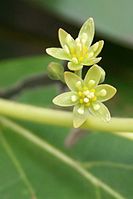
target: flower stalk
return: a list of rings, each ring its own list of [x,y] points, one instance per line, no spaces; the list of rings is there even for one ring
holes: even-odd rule
[[[20,120],[28,121],[36,123],[60,126],[72,128],[72,120],[73,116],[71,112],[55,110],[37,107],[29,105],[17,103],[17,102],[10,101],[8,100],[0,99],[0,113],[1,115]],[[133,118],[112,118],[110,122],[107,123],[100,120],[94,117],[90,116],[89,116],[87,120],[80,128],[87,129],[94,131],[111,132],[125,132],[125,134],[129,132],[133,132]]]

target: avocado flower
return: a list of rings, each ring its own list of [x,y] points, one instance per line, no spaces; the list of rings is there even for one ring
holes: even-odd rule
[[[67,33],[67,32],[60,28],[58,33],[59,37],[59,40],[62,48],[47,48],[46,51],[48,54],[56,58],[69,61],[68,64],[68,68],[73,71],[81,70],[85,64],[85,66],[90,66],[95,64],[99,62],[101,59],[101,57],[97,57],[101,51],[103,47],[104,41],[102,40],[97,42],[91,46],[94,36],[95,31],[93,18],[89,18],[82,26],[79,32],[78,37],[74,40],[71,35]]]
[[[72,72],[65,72],[64,75],[65,81],[70,90],[71,91],[60,94],[53,99],[53,103],[59,106],[67,107],[68,106],[74,106],[73,111],[73,124],[75,128],[77,128],[81,126],[87,119],[90,113],[91,114],[98,118],[108,122],[111,118],[110,113],[106,106],[101,102],[103,102],[108,100],[114,96],[116,92],[116,90],[114,87],[107,84],[102,84],[98,85],[100,81],[101,75],[101,67],[95,64],[88,71],[83,81],[79,76],[78,76]]]

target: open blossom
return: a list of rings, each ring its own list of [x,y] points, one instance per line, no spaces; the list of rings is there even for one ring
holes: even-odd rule
[[[77,128],[81,126],[86,120],[89,114],[91,114],[105,121],[109,121],[110,119],[110,113],[106,106],[101,102],[103,102],[111,98],[115,95],[116,91],[116,89],[108,84],[104,84],[98,85],[99,82],[101,77],[101,70],[99,66],[97,65],[93,65],[88,71],[83,81],[79,76],[71,72],[65,72],[65,79],[66,83],[70,90],[70,91],[59,95],[53,99],[53,103],[57,105],[66,107],[69,106],[74,106],[73,113],[73,123],[75,128]]]
[[[92,18],[89,18],[83,25],[80,30],[78,36],[75,40],[72,37],[72,36],[62,29],[59,29],[59,40],[62,48],[47,48],[46,51],[48,54],[56,58],[63,60],[68,60],[68,68],[73,71],[80,70],[82,69],[83,65],[90,66],[94,64],[99,62],[101,59],[101,57],[97,57],[98,55],[101,51],[103,47],[104,41],[102,40],[97,42],[91,46],[94,36],[94,31],[95,33],[94,26],[94,22]]]

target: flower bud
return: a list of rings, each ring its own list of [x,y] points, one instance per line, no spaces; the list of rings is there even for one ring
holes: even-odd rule
[[[60,81],[64,82],[64,69],[62,65],[58,63],[54,62],[51,62],[48,66],[48,68],[47,69],[49,78],[53,80],[62,80]]]

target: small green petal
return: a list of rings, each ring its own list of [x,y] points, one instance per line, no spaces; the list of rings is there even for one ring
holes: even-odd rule
[[[69,58],[67,54],[64,49],[58,48],[47,48],[46,50],[47,54],[48,54],[58,59],[65,60],[69,60]]]
[[[74,40],[72,36],[68,33],[62,29],[60,28],[58,33],[59,35],[59,40],[62,47],[64,48],[65,45],[70,46],[68,47],[73,46],[74,46]]]
[[[72,96],[76,95],[72,92],[66,92],[64,93],[63,93],[57,96],[53,99],[53,103],[59,106],[68,107],[66,106],[71,106],[75,105],[75,101],[74,103],[71,99],[72,99]]]
[[[94,23],[93,18],[89,18],[82,26],[79,33],[78,37],[82,40],[83,36],[84,38],[84,32],[87,36],[87,39],[85,43],[87,46],[90,46],[93,40],[94,36],[95,29],[94,28]]]
[[[100,70],[98,65],[93,65],[88,71],[85,77],[84,81],[85,85],[89,87],[89,81],[92,80],[95,82],[93,86],[94,87],[99,83],[101,76],[101,70]]]
[[[97,101],[98,100],[102,102],[106,101],[113,97],[115,94],[117,90],[112,86],[111,86],[107,84],[101,84],[103,85],[98,85],[96,88],[96,92],[95,93],[97,97]]]
[[[107,122],[110,121],[111,118],[110,113],[108,109],[104,104],[100,102],[95,102],[97,103],[93,103],[93,105],[89,108],[91,109],[89,109],[92,115],[102,120]],[[99,106],[99,109],[97,110],[94,109],[95,106]]]
[[[94,57],[98,57],[97,56],[101,51],[103,47],[104,43],[104,41],[102,40],[95,43],[95,44],[90,47],[89,51],[94,53]]]
[[[59,38],[60,43],[63,48],[66,43],[66,38],[68,34],[67,32],[60,28],[58,32]]]
[[[73,71],[81,70],[83,67],[84,66],[80,64],[76,64],[72,62],[69,62],[68,64],[68,68]]]
[[[83,61],[83,65],[90,66],[95,64],[99,62],[102,58],[100,57],[96,58],[89,58]]]
[[[84,83],[83,82],[83,81],[80,77],[75,74],[71,72],[66,72],[65,71],[64,76],[67,86],[71,89],[69,90],[76,91],[78,90],[77,83],[77,82],[81,84],[81,88],[82,87]]]
[[[75,128],[77,128],[81,126],[86,120],[88,115],[88,112],[85,108],[84,112],[85,110],[84,114],[80,114],[79,115],[78,110],[80,107],[81,106],[77,105],[75,107],[74,105],[73,114],[73,124]]]

